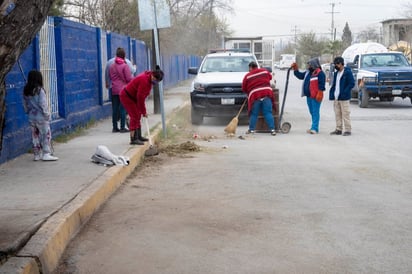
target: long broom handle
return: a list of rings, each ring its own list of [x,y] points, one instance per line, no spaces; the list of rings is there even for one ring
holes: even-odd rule
[[[247,98],[246,98],[243,103],[239,111],[236,116],[237,117],[239,117],[240,114],[243,109],[244,106],[247,100]]]

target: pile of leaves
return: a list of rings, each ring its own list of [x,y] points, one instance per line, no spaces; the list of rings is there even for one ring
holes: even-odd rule
[[[191,152],[197,152],[201,150],[200,146],[191,141],[187,141],[179,144],[170,144],[164,147],[161,147],[159,151],[161,153],[165,153],[169,155],[169,156],[173,156],[181,154],[185,154]]]

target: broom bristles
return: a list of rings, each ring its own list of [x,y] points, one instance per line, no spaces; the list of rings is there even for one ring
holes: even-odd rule
[[[236,132],[237,127],[238,123],[238,117],[234,117],[226,127],[224,130],[227,134],[235,134]]]

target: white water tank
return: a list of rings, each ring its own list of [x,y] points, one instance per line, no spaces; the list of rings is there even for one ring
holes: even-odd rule
[[[368,42],[364,43],[357,43],[352,45],[345,49],[345,50],[342,54],[342,58],[344,59],[345,63],[346,64],[351,62],[355,62],[355,57],[359,55],[359,54],[370,53],[384,52],[388,52],[388,49],[383,45],[379,43],[373,42]]]

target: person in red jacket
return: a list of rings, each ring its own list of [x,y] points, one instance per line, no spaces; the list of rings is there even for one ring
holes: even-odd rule
[[[247,93],[248,97],[249,128],[249,130],[245,133],[249,134],[255,132],[256,125],[259,113],[262,112],[266,123],[272,135],[276,135],[273,114],[274,103],[275,101],[270,81],[272,80],[272,76],[270,72],[263,68],[259,68],[256,62],[253,61],[249,63],[249,73],[244,76],[242,84],[242,88],[243,92]]]
[[[129,132],[130,130],[130,144],[135,145],[143,145],[145,141],[149,140],[146,138],[142,137],[141,130],[141,116],[147,117],[147,112],[146,108],[145,101],[151,90],[153,85],[157,84],[164,79],[164,73],[157,64],[155,70],[151,71],[145,71],[138,75],[130,82],[127,85],[120,93],[120,100],[129,115],[130,119]]]

